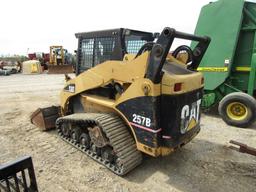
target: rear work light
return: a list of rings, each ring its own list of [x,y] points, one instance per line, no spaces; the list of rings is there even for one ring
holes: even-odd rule
[[[174,88],[175,93],[176,92],[181,91],[182,87],[182,83],[175,83]]]

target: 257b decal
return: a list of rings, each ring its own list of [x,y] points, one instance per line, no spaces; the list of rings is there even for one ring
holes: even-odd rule
[[[133,117],[132,120],[134,123],[147,127],[150,127],[151,125],[151,119],[140,115],[134,114],[131,116]]]

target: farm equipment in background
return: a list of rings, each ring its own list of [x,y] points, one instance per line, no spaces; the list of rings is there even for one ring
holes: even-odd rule
[[[74,72],[74,68],[73,68],[75,64],[74,57],[72,54],[68,53],[68,51],[61,46],[50,46],[50,52],[48,53],[39,52],[35,53],[29,53],[28,56],[30,60],[36,60],[40,61],[41,65],[43,66],[43,70],[48,70],[48,73],[51,74],[55,74],[72,73]]]
[[[27,156],[20,158],[12,162],[1,165],[0,166],[0,191],[7,192],[13,191],[36,192],[38,191],[37,183],[33,165],[32,158],[28,156]]]
[[[38,52],[36,53],[30,53],[28,54],[28,58],[31,60],[38,60],[41,64],[43,70],[48,70],[48,64],[50,60],[49,58],[49,56],[50,58],[49,53]]]
[[[139,165],[142,161],[142,152],[155,157],[168,155],[192,140],[200,132],[200,106],[203,93],[203,75],[196,70],[210,42],[209,37],[199,36],[179,32],[167,27],[162,32],[159,36],[152,33],[120,28],[118,29],[81,33],[76,34],[78,42],[76,77],[68,80],[61,92],[60,101],[60,117],[55,120],[59,113],[58,107],[52,107],[53,114],[50,108],[40,109],[32,114],[31,121],[45,130],[55,125],[61,138],[93,159],[118,175],[124,175]],[[193,50],[187,49],[192,62],[188,68],[168,52],[176,38],[195,41],[198,43]],[[177,53],[182,49],[178,48],[173,52]]]
[[[0,76],[3,75],[3,76],[7,76],[11,74],[11,71],[9,70],[4,69],[5,65],[5,62],[4,61],[0,61]]]
[[[22,74],[41,74],[43,71],[44,70],[40,62],[41,61],[35,60],[27,60],[29,61],[24,61],[22,64]]]
[[[227,124],[239,127],[248,127],[255,121],[256,117],[256,38],[256,4],[248,1],[240,0],[218,0],[220,1],[210,3],[202,8],[198,21],[195,32],[196,35],[206,35],[212,38],[211,43],[197,70],[204,74],[205,81],[204,94],[202,104],[203,109],[209,109],[217,105],[220,114],[222,118]]]
[[[22,68],[22,66],[20,61],[0,61],[0,75],[4,75],[6,76],[12,74],[18,73],[21,72]]]
[[[68,51],[61,46],[50,46],[49,60],[48,69],[48,73],[51,74],[58,74],[69,73],[73,73],[74,71],[72,63],[72,55],[68,53]]]

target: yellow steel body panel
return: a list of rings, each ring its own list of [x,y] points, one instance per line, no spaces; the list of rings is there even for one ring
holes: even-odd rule
[[[162,83],[161,94],[169,94],[174,95],[181,94],[195,90],[203,87],[203,84],[201,84],[202,80],[202,74],[200,73],[195,73],[183,75],[170,74],[166,74],[166,72],[162,79]],[[175,92],[174,89],[174,85],[177,83],[182,83],[182,87],[181,91]]]
[[[133,83],[136,79],[143,78],[145,73],[147,63],[148,53],[149,52],[145,52],[145,53],[138,57],[134,60],[125,62],[119,61],[108,61],[94,67],[84,72],[75,78],[67,82],[66,86],[69,84],[75,84],[75,92],[73,93],[65,91],[61,91],[61,107],[65,110],[66,105],[69,98],[85,91],[91,89],[98,87],[107,85],[113,81],[117,82],[121,84],[126,83]]]

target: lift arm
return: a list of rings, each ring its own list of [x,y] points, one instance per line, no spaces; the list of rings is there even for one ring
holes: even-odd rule
[[[163,66],[165,62],[171,46],[175,38],[184,39],[193,41],[197,41],[198,43],[194,49],[193,50],[193,58],[192,63],[188,68],[192,70],[196,70],[203,56],[207,49],[210,42],[210,38],[205,36],[205,37],[198,36],[177,31],[174,29],[166,27],[162,32],[155,43],[154,44],[152,48],[150,56],[147,70],[146,74],[146,78],[150,79],[151,81],[155,83],[159,83],[161,80],[163,74],[162,71]]]

